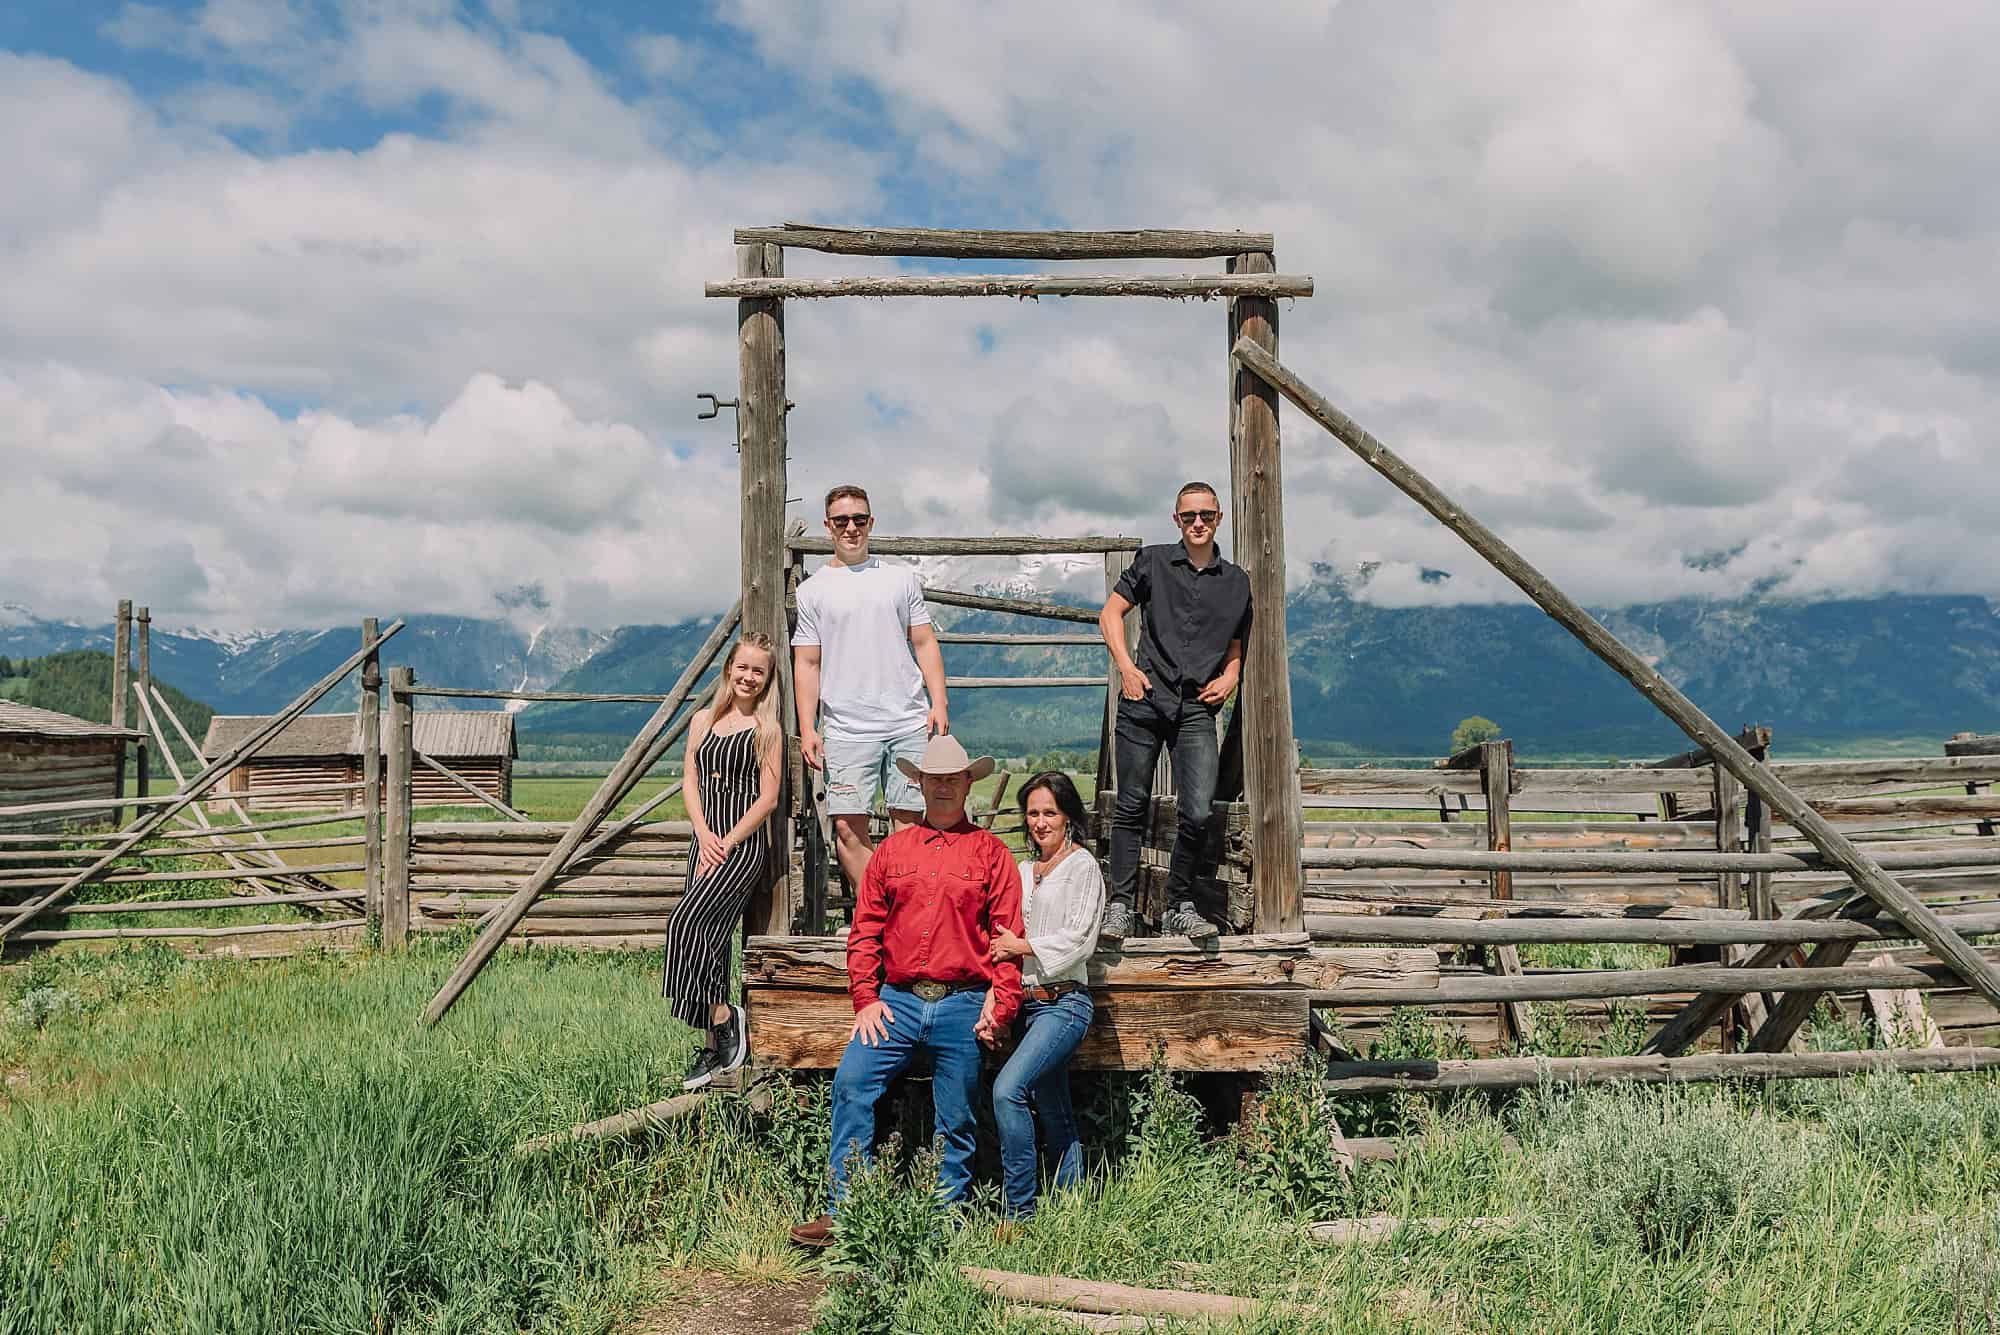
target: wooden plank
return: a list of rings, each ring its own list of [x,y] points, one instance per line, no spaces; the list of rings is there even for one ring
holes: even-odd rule
[[[1228,368],[1231,391],[1231,480],[1235,559],[1248,575],[1254,615],[1244,651],[1236,708],[1242,716],[1241,737],[1244,789],[1250,810],[1249,853],[1256,870],[1253,926],[1260,931],[1297,931],[1303,923],[1303,877],[1298,859],[1301,825],[1285,616],[1286,596],[1284,509],[1277,395],[1266,381],[1231,361]],[[1279,341],[1279,311],[1271,293],[1244,292],[1228,304],[1228,333],[1235,344],[1249,344],[1275,356]],[[1228,260],[1229,277],[1245,280],[1272,276],[1276,265],[1270,252],[1242,252]]]
[[[1209,300],[1228,297],[1253,297],[1267,299],[1311,297],[1315,283],[1308,275],[1248,274],[1156,276],[1148,275],[1081,276],[1000,274],[954,276],[892,275],[814,279],[773,277],[728,279],[705,284],[705,297],[750,300],[822,299],[844,297],[998,297],[1017,298],[1064,297],[1141,297]]]
[[[1979,757],[2000,755],[2000,734],[1980,734],[1961,732],[1945,743],[1945,750],[1947,757]]]
[[[351,891],[332,890],[307,892],[286,892],[191,900],[149,900],[68,904],[59,911],[62,917],[114,913],[152,913],[257,907],[316,905],[354,898]]]
[[[1103,682],[1096,677],[1063,676],[999,677],[949,676],[946,682],[948,689],[1032,688],[1037,689],[1072,688],[1103,689]]]
[[[51,943],[67,941],[140,939],[224,939],[233,937],[325,932],[366,927],[363,918],[309,922],[246,924],[221,927],[111,928],[45,930],[30,930],[19,933],[14,939],[26,943]]]
[[[1254,1071],[1268,1069],[1304,1051],[1307,1031],[1306,992],[1298,990],[1247,989],[1114,990],[1099,999],[1095,1020],[1071,1061],[1072,1069],[1146,1070],[1154,1047],[1161,1046],[1168,1069],[1191,1071]],[[803,1069],[832,1069],[838,1065],[852,1021],[853,1008],[845,992],[756,986],[746,991],[751,1051],[756,1063]]]
[[[269,867],[250,866],[239,868],[222,868],[164,872],[136,869],[128,872],[102,873],[92,878],[91,885],[118,885],[249,880],[259,882],[278,878],[277,870]],[[53,868],[48,875],[25,875],[14,873],[0,878],[0,893],[68,885],[77,873],[73,868]],[[364,871],[365,863],[356,861],[315,865],[314,871],[327,874]],[[358,899],[361,891],[352,890],[345,892],[345,898]],[[0,907],[0,911],[12,911],[26,906],[17,904]],[[53,908],[46,911],[59,915],[67,910]]]
[[[1504,869],[1520,872],[1580,873],[1591,872],[1666,872],[1712,874],[1728,870],[1786,872],[1842,869],[1858,882],[1862,879],[1825,854],[1688,851],[1582,852],[1560,851],[1516,851],[1507,853],[1472,850],[1377,847],[1362,849],[1312,848],[1300,853],[1306,867],[1340,870],[1379,868],[1403,868],[1472,873]],[[1989,847],[1961,851],[1885,852],[1877,855],[1881,866],[1902,871],[1990,865],[1994,856]]]
[[[1103,641],[1096,635],[1062,632],[1028,633],[941,631],[934,632],[939,643],[1017,647],[1053,647],[1057,646],[1103,648]]]
[[[564,867],[606,814],[617,805],[643,771],[642,766],[658,733],[664,730],[739,621],[740,603],[720,620],[684,670],[674,689],[628,746],[620,761],[600,784],[579,815],[533,874],[483,928],[465,957],[426,1007],[421,1023],[434,1026],[464,992],[527,909]]]
[[[1839,940],[1859,942],[1903,939],[1903,930],[1897,923],[1860,920],[1694,920],[1663,918],[1557,918],[1520,916],[1498,919],[1345,914],[1312,916],[1308,921],[1309,935],[1316,941],[1340,943],[1396,943],[1409,945],[1615,943],[1679,946],[1709,945],[1808,944]],[[2000,911],[1944,915],[1962,935],[2000,934]]]
[[[1816,966],[1810,959],[1806,967],[1776,968],[1713,964],[1684,965],[1655,969],[1560,970],[1531,971],[1520,977],[1476,975],[1443,977],[1434,991],[1376,987],[1360,983],[1313,991],[1314,1003],[1342,1005],[1414,1005],[1488,1003],[1502,1001],[1561,1001],[1690,993],[1741,995],[1748,992],[1799,993],[1864,990],[1872,980],[1867,971],[1853,967]],[[1946,966],[1933,964],[1886,968],[1880,971],[1881,983],[1927,989],[1955,985],[1956,977]],[[1818,949],[1854,948],[1845,942]]]
[[[1422,992],[1436,987],[1440,980],[1436,951],[1424,949],[1312,947],[1302,933],[1293,933],[1278,944],[1239,946],[1238,942],[1269,942],[1269,937],[1231,937],[1197,945],[1184,938],[1152,938],[1128,942],[1122,951],[1100,952],[1088,963],[1091,990],[1238,989],[1252,987],[1322,989],[1353,985]],[[749,986],[847,991],[845,941],[835,938],[753,938],[744,947],[744,976]]]
[[[489,821],[425,821],[414,827],[413,834],[420,847],[432,846],[435,841],[455,841],[465,843],[529,843],[539,841],[553,847],[572,828],[567,823],[533,821],[511,824]],[[692,823],[685,821],[656,821],[639,824],[626,831],[627,842],[658,841],[685,841],[693,835]]]
[[[130,646],[132,603],[128,598],[117,602],[115,622],[112,694],[110,705],[110,722],[112,727],[121,728],[126,726],[130,665]],[[115,804],[110,810],[111,824],[122,828],[125,823],[125,810]],[[113,796],[120,798],[124,796],[122,755],[119,773]],[[5,819],[8,813],[0,811],[0,819]]]
[[[1127,1285],[961,1266],[960,1273],[969,1284],[1010,1301],[1034,1304],[1050,1311],[1168,1317],[1195,1321],[1245,1322],[1258,1315],[1262,1306],[1256,1300],[1217,1294],[1142,1288]]]
[[[1135,552],[1144,544],[1141,538],[1121,536],[1090,536],[1066,538],[1009,535],[985,537],[871,537],[868,544],[871,555],[900,556],[1005,556],[1035,554],[1084,555],[1118,552]],[[802,555],[832,555],[834,548],[831,537],[802,534],[787,538],[787,549]]]
[[[124,838],[101,855],[98,862],[78,872],[70,881],[41,897],[15,909],[12,916],[0,924],[0,939],[5,939],[39,913],[97,877],[121,855],[136,846],[200,796],[210,784],[256,750],[341,681],[366,655],[358,651],[224,756],[211,763],[186,786],[151,813],[138,819],[124,831]],[[400,619],[385,630],[377,645],[399,632],[404,624]]]
[[[1460,1061],[1351,1062],[1330,1064],[1325,1085],[1333,1093],[1354,1094],[1535,1087],[1545,1082],[1573,1085],[1616,1083],[1673,1083],[1715,1080],[1841,1077],[1880,1071],[1932,1073],[1986,1070],[2000,1066],[2000,1047],[1793,1053],[1748,1053],[1669,1057],[1506,1058]]]
[[[1875,988],[1865,992],[1865,1003],[1881,1034],[1889,1041],[1900,1046],[1939,1048],[1945,1046],[1942,1034],[1926,1007],[1922,993],[1912,988],[1891,989]],[[1869,962],[1869,968],[1894,968],[1897,964],[1890,954],[1876,954]]]
[[[657,703],[666,697],[653,693],[558,692],[470,688],[416,687],[410,693],[417,697],[493,699],[527,702],[638,703]]]
[[[1037,600],[1019,599],[944,589],[926,585],[923,590],[926,601],[938,605],[1096,625],[1097,611]]]
[[[861,228],[790,222],[774,226],[736,229],[735,244],[765,243],[837,254],[897,257],[1041,259],[1052,260],[1224,257],[1252,250],[1271,251],[1273,243],[1270,233],[1163,229],[1070,231],[1025,231],[913,228]]]

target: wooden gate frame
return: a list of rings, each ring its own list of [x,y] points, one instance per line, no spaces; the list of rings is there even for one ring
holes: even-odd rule
[[[1278,274],[1269,233],[1161,230],[1073,232],[850,228],[789,224],[736,230],[737,278],[706,285],[706,296],[738,300],[740,511],[743,627],[788,643],[784,575],[789,561],[785,516],[787,436],[785,300],[838,297],[1113,296],[1226,299],[1230,343],[1246,338],[1275,355],[1278,345],[1278,298],[1311,296],[1312,278]],[[1284,532],[1277,393],[1266,381],[1232,362],[1230,366],[1230,468],[1236,561],[1248,573],[1256,614],[1245,651],[1239,704],[1258,932],[1294,932],[1303,927],[1302,835],[1286,645]],[[1222,258],[1224,275],[1077,277],[1054,275],[911,275],[826,279],[784,278],[785,249],[896,258],[1043,260]],[[798,906],[786,859],[777,859],[752,902],[748,926],[753,935],[789,935]],[[788,738],[796,731],[789,663],[781,660],[782,712]],[[788,802],[775,819],[775,847],[792,846]]]

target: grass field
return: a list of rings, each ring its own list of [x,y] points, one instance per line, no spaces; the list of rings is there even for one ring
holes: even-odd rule
[[[667,1093],[692,1040],[661,1013],[653,957],[590,957],[554,950],[502,954],[439,1030],[418,1031],[412,1019],[457,954],[445,941],[394,958],[371,954],[259,963],[190,961],[160,949],[41,956],[0,976],[0,1332],[622,1331],[668,1275],[691,1303],[690,1269],[759,1288],[820,1270],[785,1247],[784,1225],[815,1208],[827,1132],[822,1088],[804,1084],[763,1117],[720,1095],[696,1118],[637,1142],[517,1156],[515,1141]],[[1506,1101],[1376,1100],[1333,1107],[1297,1076],[1277,1081],[1258,1131],[1219,1138],[1171,1082],[1098,1083],[1081,1092],[1094,1169],[1087,1189],[1056,1198],[1019,1238],[995,1239],[990,1188],[963,1218],[938,1226],[925,1194],[882,1172],[858,1188],[844,1263],[820,1309],[821,1330],[1068,1330],[1014,1319],[955,1275],[962,1263],[1242,1294],[1268,1302],[1253,1331],[1992,1331],[2000,1298],[2000,1082],[1957,1076],[1729,1088],[1537,1093]],[[1307,1220],[1374,1213],[1512,1219],[1506,1228],[1341,1248],[1309,1242]],[[1326,1135],[1335,1112],[1351,1127],[1403,1130],[1417,1145],[1401,1160],[1337,1174]]]

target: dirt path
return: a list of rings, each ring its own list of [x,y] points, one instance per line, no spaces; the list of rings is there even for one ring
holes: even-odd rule
[[[813,1306],[824,1286],[818,1279],[789,1282],[753,1281],[712,1272],[687,1271],[665,1277],[665,1287],[676,1296],[660,1300],[644,1309],[621,1335],[799,1335],[813,1324]]]

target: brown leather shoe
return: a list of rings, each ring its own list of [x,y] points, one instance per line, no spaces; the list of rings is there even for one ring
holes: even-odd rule
[[[825,1249],[831,1245],[834,1222],[831,1214],[823,1214],[812,1220],[789,1228],[789,1236],[792,1243],[802,1248],[813,1250]]]

